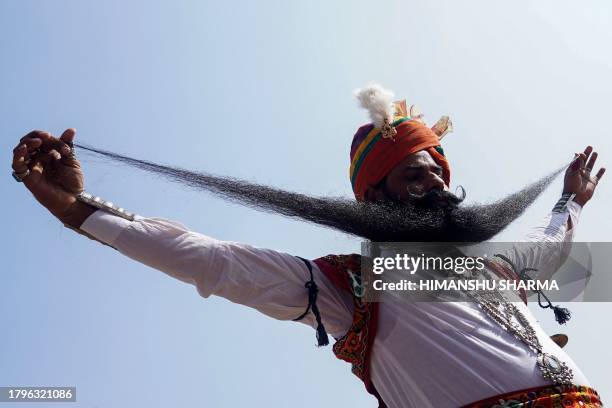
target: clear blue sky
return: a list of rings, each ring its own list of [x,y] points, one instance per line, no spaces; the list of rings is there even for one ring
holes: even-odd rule
[[[350,195],[347,154],[353,132],[367,117],[351,98],[352,90],[374,79],[421,106],[431,123],[444,113],[452,116],[456,131],[444,140],[453,169],[454,184],[465,185],[470,200],[489,201],[515,190],[560,165],[590,142],[599,150],[601,164],[611,165],[612,145],[608,121],[612,89],[610,52],[612,7],[606,1],[579,3],[547,0],[538,2],[442,1],[216,1],[58,1],[5,0],[0,3],[0,144],[6,171],[0,186],[4,221],[0,245],[5,262],[0,275],[0,385],[77,385],[79,407],[251,407],[376,406],[345,363],[335,360],[330,349],[315,349],[313,331],[300,325],[273,320],[222,299],[201,299],[193,288],[125,258],[115,252],[66,230],[10,178],[10,153],[20,136],[35,128],[58,132],[74,126],[82,142],[143,158],[250,179],[308,193]],[[195,230],[222,239],[242,241],[307,257],[359,251],[359,241],[335,232],[255,212],[96,159],[84,158],[87,189],[140,214],[177,219]],[[548,331],[569,333],[568,351],[604,397],[612,398],[609,304],[573,304],[574,319],[560,331],[547,313],[535,311]],[[611,174],[583,213],[575,239],[585,241],[610,241]],[[558,181],[526,214],[498,239],[518,240],[551,208],[561,191]]]

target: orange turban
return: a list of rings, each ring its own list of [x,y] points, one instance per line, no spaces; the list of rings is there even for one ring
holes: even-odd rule
[[[450,185],[450,166],[444,155],[436,129],[437,124],[431,129],[418,120],[407,117],[403,117],[391,123],[397,133],[393,138],[383,136],[380,129],[371,124],[365,125],[359,128],[353,139],[350,156],[351,160],[350,177],[354,193],[358,200],[364,200],[364,195],[367,188],[375,186],[394,168],[409,155],[424,150],[428,152],[436,163],[443,168],[443,178],[446,185]]]

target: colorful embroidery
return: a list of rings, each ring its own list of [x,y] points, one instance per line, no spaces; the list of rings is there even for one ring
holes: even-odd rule
[[[386,407],[371,381],[369,371],[369,353],[376,333],[378,304],[374,303],[362,302],[360,293],[356,293],[354,283],[356,277],[361,281],[361,256],[357,254],[349,255],[329,255],[318,259],[314,261],[331,282],[338,287],[352,294],[354,308],[352,325],[348,332],[334,343],[333,350],[336,357],[351,364],[353,373],[365,383],[366,389],[378,399],[380,408]]]
[[[570,385],[560,385],[558,386],[548,386],[529,389],[506,394],[477,402],[465,406],[462,408],[599,408],[604,407],[597,392],[590,387]]]

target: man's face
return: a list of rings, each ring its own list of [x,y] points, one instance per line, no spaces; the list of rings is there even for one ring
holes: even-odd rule
[[[379,185],[375,187],[371,187],[366,191],[365,196],[366,201],[390,201],[406,203],[422,197],[431,192],[440,191],[449,191],[443,180],[443,171],[442,167],[438,165],[427,151],[421,151],[416,153],[409,155],[392,170]],[[443,206],[447,200],[446,195],[432,197],[436,203]]]

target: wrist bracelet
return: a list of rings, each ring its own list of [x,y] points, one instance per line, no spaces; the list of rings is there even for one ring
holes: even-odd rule
[[[76,196],[77,200],[109,213],[131,221],[135,220],[135,214],[128,212],[124,209],[116,206],[111,202],[106,201],[101,198],[86,192],[81,192]]]
[[[557,202],[553,208],[552,212],[555,213],[560,213],[566,211],[567,207],[567,203],[571,201],[577,195],[574,193],[565,192],[567,193],[563,193],[561,197]]]

